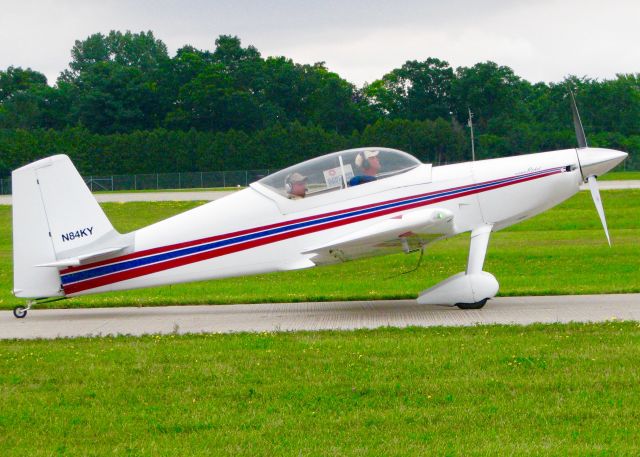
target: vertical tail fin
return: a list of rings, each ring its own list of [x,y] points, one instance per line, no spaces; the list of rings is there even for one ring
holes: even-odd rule
[[[64,155],[56,155],[30,164],[12,172],[13,200],[13,247],[14,269],[14,294],[19,297],[38,298],[65,295],[60,283],[59,268],[80,264],[82,260],[124,249],[126,245],[111,224],[68,157]]]

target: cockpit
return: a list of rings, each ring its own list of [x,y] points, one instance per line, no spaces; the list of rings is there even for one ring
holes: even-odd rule
[[[422,164],[419,160],[407,153],[394,149],[374,147],[353,149],[332,153],[292,166],[261,179],[258,183],[290,199],[307,198],[369,183],[407,172]]]

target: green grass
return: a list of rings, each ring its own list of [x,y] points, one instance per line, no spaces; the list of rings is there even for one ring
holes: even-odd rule
[[[500,295],[519,295],[617,293],[640,292],[640,190],[602,191],[613,244],[609,249],[589,192],[581,192],[561,206],[492,236],[484,270],[494,273],[501,284]],[[239,303],[400,298],[415,298],[420,291],[465,268],[469,236],[466,234],[430,245],[419,269],[409,274],[401,274],[414,268],[418,259],[418,254],[401,254],[349,262],[344,264],[306,270],[220,280],[74,298],[47,305],[73,307],[223,303]],[[120,231],[126,232],[196,206],[202,202],[103,203],[106,213]],[[23,302],[11,295],[12,284],[10,236],[3,236],[10,232],[10,206],[0,206],[0,301],[0,308],[9,309]]]
[[[618,171],[614,172],[609,172],[602,176],[603,177],[598,177],[598,180],[640,180],[640,171]]]
[[[387,329],[340,332],[129,337],[16,342],[0,341],[0,448],[3,456],[88,455],[455,455],[640,455],[639,417],[640,405],[640,329],[637,323],[608,323],[586,325],[484,326],[469,328]]]

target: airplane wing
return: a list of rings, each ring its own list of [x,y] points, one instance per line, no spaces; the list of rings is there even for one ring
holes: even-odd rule
[[[368,255],[380,254],[381,250],[402,250],[409,252],[439,238],[443,235],[453,232],[454,217],[450,210],[438,208],[426,208],[412,211],[393,216],[325,244],[306,249],[301,254],[311,254],[310,260],[316,264],[334,263],[338,260],[350,260]]]

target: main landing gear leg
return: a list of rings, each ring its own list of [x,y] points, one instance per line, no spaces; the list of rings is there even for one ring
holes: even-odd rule
[[[472,231],[468,262],[466,271],[457,274],[422,292],[417,299],[419,304],[433,304],[457,306],[462,309],[478,309],[483,307],[488,300],[496,295],[499,287],[498,283],[494,276],[482,270],[492,227],[491,225],[482,225]]]
[[[470,248],[467,268],[465,273],[467,276],[472,275],[483,274],[482,270],[487,250],[492,227],[491,225],[483,225],[473,230],[471,234]],[[456,303],[456,306],[461,309],[481,309],[491,297],[486,297],[481,300],[469,303]]]

